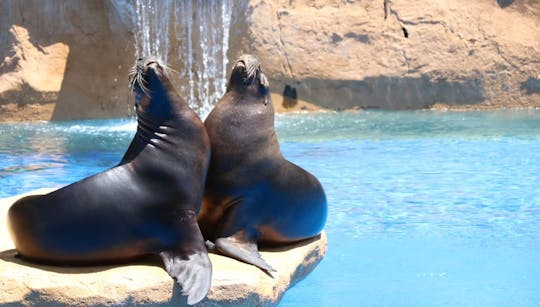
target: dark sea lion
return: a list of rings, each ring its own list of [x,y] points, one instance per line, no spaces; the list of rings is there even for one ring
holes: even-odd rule
[[[120,165],[77,182],[45,195],[26,197],[13,204],[8,213],[9,226],[16,248],[24,258],[35,261],[63,265],[81,265],[120,262],[146,254],[160,254],[167,271],[182,286],[182,295],[187,296],[187,304],[193,304],[203,299],[209,291],[212,271],[204,240],[197,223],[196,216],[200,206],[210,155],[210,143],[203,124],[199,118],[180,97],[165,74],[163,67],[155,61],[139,59],[131,76],[135,99],[138,124],[136,134]]]
[[[325,224],[327,213],[327,205],[325,193],[317,178],[303,169],[285,159],[281,153],[274,127],[274,110],[269,95],[269,84],[261,70],[259,62],[254,56],[243,55],[234,64],[226,93],[207,117],[205,125],[211,141],[212,153],[203,200],[199,217],[199,224],[206,239],[215,240],[215,247],[224,254],[259,267],[268,271],[274,270],[261,257],[258,251],[258,245],[283,245],[313,237],[319,234]]]

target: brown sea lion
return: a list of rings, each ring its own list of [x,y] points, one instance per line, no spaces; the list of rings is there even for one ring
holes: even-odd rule
[[[157,61],[138,59],[130,79],[134,91],[138,124],[136,134],[127,152],[119,165],[45,195],[26,197],[13,204],[9,211],[9,225],[16,248],[23,257],[30,260],[60,265],[100,264],[123,261],[146,254],[160,254],[167,271],[182,287],[182,295],[187,296],[187,304],[193,304],[203,299],[209,291],[212,271],[205,244],[196,219],[200,206],[210,155],[210,144],[203,123],[174,89],[163,68]]]
[[[205,124],[212,146],[211,160],[200,214],[198,220],[204,236],[211,241],[215,240],[215,247],[224,254],[259,267],[268,271],[274,270],[261,257],[258,251],[258,245],[283,245],[313,237],[320,233],[325,223],[327,214],[327,204],[324,190],[317,178],[298,166],[286,160],[281,153],[274,126],[274,111],[269,94],[269,85],[267,79],[261,70],[259,62],[253,55],[243,55],[234,63],[226,93],[207,117]]]

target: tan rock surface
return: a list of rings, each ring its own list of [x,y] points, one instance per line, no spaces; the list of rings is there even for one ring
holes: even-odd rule
[[[0,290],[0,305],[9,304],[31,306],[98,306],[138,305],[185,306],[185,301],[180,295],[179,288],[163,269],[159,259],[151,258],[127,265],[92,267],[60,267],[31,264],[14,257],[15,252],[6,227],[6,214],[10,204],[22,196],[0,199]],[[209,254],[213,267],[212,287],[208,297],[196,306],[271,306],[277,304],[288,287],[301,279],[311,272],[326,253],[326,237],[324,232],[320,238],[284,249],[262,252],[263,258],[277,270],[272,278],[256,268],[216,254]],[[52,189],[41,189],[30,194],[44,194]]]
[[[445,109],[540,108],[540,1],[534,0],[361,0],[234,0],[228,50],[229,64],[242,53],[252,53],[258,56],[270,80],[272,93],[282,95],[286,85],[294,87],[302,104],[294,107],[281,107],[275,99],[276,111],[302,110],[313,106],[332,109],[367,108],[406,109],[428,108]],[[0,79],[0,121],[39,119],[73,119],[115,117],[133,115],[132,101],[127,85],[127,75],[134,58],[136,8],[133,2],[125,0],[106,1],[5,0],[0,2]],[[175,36],[169,47],[169,64],[182,72],[185,59],[179,56]],[[172,78],[178,88],[185,86],[186,80],[179,76]],[[194,43],[192,53],[200,57],[201,47]],[[22,55],[33,55],[24,60]]]
[[[4,82],[4,78],[11,80],[20,78],[22,82],[26,83],[33,89],[37,91],[48,92],[59,92],[63,80],[67,59],[69,52],[69,47],[62,43],[58,43],[44,47],[35,45],[30,41],[29,32],[24,28],[14,24],[9,30],[16,42],[14,45],[14,54],[4,60],[4,65],[12,65],[16,66],[16,70],[2,75],[0,83],[0,92],[4,92],[11,89],[5,86],[13,84],[9,82]]]
[[[230,58],[244,52],[254,53],[262,60],[263,69],[270,78],[272,91],[281,94],[286,83],[298,90],[298,98],[324,107],[341,109],[355,107],[385,108],[390,109],[425,108],[438,103],[454,106],[473,105],[479,108],[540,107],[540,2],[532,0],[494,1],[440,0],[436,1],[418,0],[319,1],[313,0],[251,0],[236,9],[247,14],[236,13],[230,39],[240,43],[231,45]]]
[[[64,76],[69,51],[69,47],[61,42],[47,46],[39,46],[31,42],[28,31],[22,27],[13,24],[9,31],[14,41],[13,48],[0,67],[0,72],[8,71],[0,75],[0,100],[11,102],[6,104],[0,104],[0,115],[11,118],[25,114],[29,114],[27,120],[47,120],[51,118],[54,109],[50,106],[56,102]],[[14,107],[18,105],[23,112]]]

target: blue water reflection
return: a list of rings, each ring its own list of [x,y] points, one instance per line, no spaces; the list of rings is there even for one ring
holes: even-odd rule
[[[540,149],[540,110],[525,111],[467,112],[356,112],[276,115],[276,125],[283,153],[287,158],[317,175],[326,189],[329,203],[329,216],[326,228],[329,240],[328,255],[312,274],[284,295],[281,306],[510,306],[540,306]],[[61,186],[113,166],[118,162],[134,133],[136,123],[126,120],[108,120],[49,124],[22,124],[0,125],[0,198],[43,187]]]

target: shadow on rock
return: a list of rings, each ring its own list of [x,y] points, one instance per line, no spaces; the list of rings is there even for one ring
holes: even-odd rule
[[[153,255],[144,256],[129,260],[114,262],[109,262],[102,264],[89,264],[73,266],[63,265],[54,265],[49,263],[45,263],[30,261],[25,259],[18,254],[17,250],[13,249],[0,251],[0,261],[4,261],[13,263],[19,265],[56,273],[67,274],[94,273],[105,271],[118,267],[133,265],[140,265],[161,267],[163,268],[162,262],[159,256]]]
[[[521,89],[525,91],[526,91],[527,95],[536,94],[540,94],[540,79],[529,77],[527,81],[523,82],[521,85]]]
[[[511,5],[514,1],[515,0],[497,0],[497,2],[499,6],[499,7],[504,8],[505,8]]]
[[[298,86],[298,99],[309,101],[326,108],[335,109],[348,109],[356,107],[368,109],[415,109],[429,107],[437,103],[442,103],[450,105],[464,105],[479,104],[486,100],[484,86],[480,77],[473,76],[449,80],[443,71],[436,74],[425,74],[418,77],[377,76],[369,77],[359,80],[345,80],[308,78],[301,81]]]

